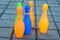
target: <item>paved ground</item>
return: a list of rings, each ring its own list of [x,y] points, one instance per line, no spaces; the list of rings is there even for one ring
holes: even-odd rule
[[[16,14],[16,3],[18,2],[22,2],[24,6],[27,2],[28,3],[29,0],[0,0],[0,40],[60,40],[60,0],[33,0],[35,5],[34,4],[34,9],[36,20],[36,22],[35,29],[33,29],[31,30],[31,34],[26,36],[25,34],[24,38],[20,39],[16,39],[14,35],[14,30],[13,29],[14,25],[14,21]],[[42,9],[42,4],[43,4],[46,3],[49,5],[49,9],[47,15],[48,13],[49,23],[49,28],[47,34],[43,35],[38,32],[38,26],[37,26],[39,18],[40,18],[42,12],[41,9],[42,11],[41,7]],[[24,12],[23,11],[23,13],[24,13]]]

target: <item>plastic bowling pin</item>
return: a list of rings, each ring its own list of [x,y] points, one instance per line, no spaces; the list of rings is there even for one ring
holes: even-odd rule
[[[34,28],[35,22],[35,18],[33,10],[34,4],[34,2],[33,1],[29,1],[30,9],[30,17],[32,25],[32,28]]]
[[[21,6],[19,6],[18,8],[17,6],[17,11],[18,17],[15,23],[14,30],[16,38],[22,38],[24,34],[24,28],[25,30],[24,25],[24,23],[22,19],[22,12],[23,10]]]
[[[30,9],[30,6],[26,4],[25,7],[25,11],[24,18],[25,30],[24,34],[27,35],[29,35],[31,31],[31,22],[29,13]]]
[[[44,33],[46,33],[48,29],[48,23],[49,25],[47,13],[48,9],[48,4],[43,4],[42,9],[42,15],[39,21],[39,32]]]
[[[21,6],[22,8],[22,4],[23,3],[19,2],[17,3],[17,7]],[[17,19],[18,18],[18,14],[16,14],[15,23]],[[22,19],[24,19],[24,16],[22,14]]]

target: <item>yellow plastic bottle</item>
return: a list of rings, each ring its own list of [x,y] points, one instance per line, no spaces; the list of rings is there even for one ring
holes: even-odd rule
[[[47,13],[48,9],[48,4],[43,4],[42,9],[42,15],[39,21],[39,32],[42,33],[46,33],[48,29],[48,25],[49,25]]]
[[[18,6],[20,7],[17,7],[18,18],[17,19],[14,27],[14,31],[16,38],[23,38],[24,32],[24,23],[22,19],[22,9],[23,11],[22,7]]]
[[[30,17],[32,25],[32,28],[34,28],[35,22],[35,18],[33,9],[34,3],[33,1],[29,1],[30,9]]]

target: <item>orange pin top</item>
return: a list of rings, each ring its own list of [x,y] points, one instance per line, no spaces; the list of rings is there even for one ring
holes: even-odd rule
[[[23,8],[20,6],[17,7],[17,12],[18,16],[22,15]]]
[[[48,4],[43,4],[42,11],[43,13],[47,13],[48,9]]]
[[[33,1],[29,1],[30,8],[33,8],[34,4],[34,2]]]

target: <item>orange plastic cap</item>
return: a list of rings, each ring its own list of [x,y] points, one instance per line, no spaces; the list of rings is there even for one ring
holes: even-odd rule
[[[30,8],[31,7],[35,6],[34,5],[34,2],[33,1],[29,1]]]
[[[18,6],[17,9],[17,13],[18,15],[22,15],[22,12],[23,10],[21,6]]]

